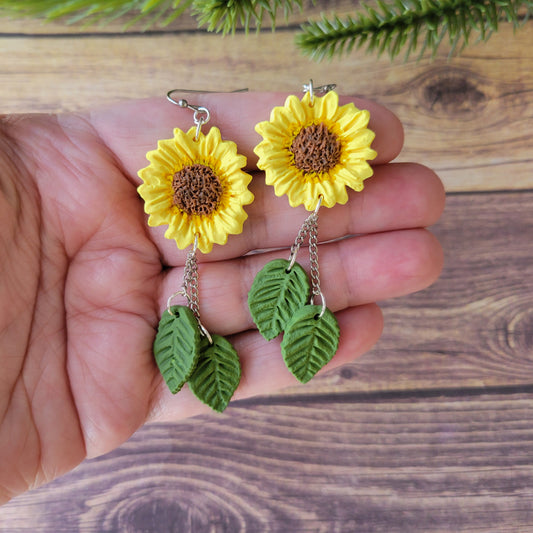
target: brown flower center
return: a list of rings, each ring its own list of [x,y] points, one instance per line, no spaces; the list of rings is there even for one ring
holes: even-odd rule
[[[212,169],[207,166],[200,164],[194,164],[185,167],[174,175],[172,184],[173,192],[173,204],[189,215],[209,215],[217,208],[223,192],[220,181]]]
[[[337,136],[329,130],[324,123],[310,125],[303,128],[295,137],[290,147],[290,151],[294,154],[294,165],[304,173],[317,173],[326,172],[335,167],[340,160],[341,150],[341,144]]]

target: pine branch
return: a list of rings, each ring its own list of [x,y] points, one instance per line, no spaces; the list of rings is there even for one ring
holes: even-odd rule
[[[157,23],[162,26],[167,25],[183,13],[193,0],[66,0],[59,2],[55,0],[0,0],[0,15],[38,17],[49,21],[54,20],[65,20],[70,24],[82,22],[86,25],[101,23],[105,24],[123,17],[129,17],[126,27],[130,26],[140,21],[144,21],[146,29]]]
[[[501,20],[512,24],[516,28],[522,25],[533,12],[533,0],[470,0],[393,0],[387,4],[381,0],[376,0],[377,8],[362,3],[362,11],[354,16],[347,16],[344,20],[335,15],[330,19],[324,16],[321,21],[307,23],[302,26],[302,33],[297,36],[297,46],[307,55],[318,60],[350,52],[354,47],[359,48],[366,46],[366,52],[376,52],[379,56],[386,51],[392,60],[404,50],[406,61],[416,49],[421,57],[426,50],[431,50],[434,56],[443,40],[447,35],[451,46],[451,54],[469,44],[473,31],[478,34],[479,40],[486,41],[498,28]],[[525,16],[520,14],[525,10]]]
[[[259,32],[266,14],[270,18],[271,26],[274,31],[278,11],[283,10],[285,21],[295,9],[302,11],[302,0],[194,0],[193,9],[193,15],[197,18],[199,26],[207,26],[208,31],[215,31],[223,34],[234,33],[238,26],[242,27],[247,33],[251,27],[255,27]]]

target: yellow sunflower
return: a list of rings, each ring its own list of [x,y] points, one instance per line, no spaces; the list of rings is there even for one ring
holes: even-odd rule
[[[164,237],[176,240],[178,248],[183,249],[192,244],[198,234],[198,249],[204,253],[210,252],[213,244],[226,244],[228,234],[240,234],[247,216],[243,206],[253,202],[253,194],[247,189],[252,177],[241,170],[246,163],[246,157],[238,154],[235,142],[222,141],[219,129],[213,126],[206,136],[200,132],[196,141],[196,126],[186,133],[176,127],[173,139],[159,140],[157,149],[146,153],[151,164],[137,173],[144,183],[137,188],[145,203],[145,210],[149,215],[148,226],[169,225]]]
[[[264,138],[253,150],[259,156],[258,167],[266,172],[266,184],[273,185],[277,197],[287,193],[290,205],[294,207],[303,204],[307,210],[314,210],[321,195],[323,206],[332,207],[336,203],[345,204],[348,199],[345,185],[359,192],[364,188],[363,181],[374,174],[367,160],[375,158],[377,154],[370,146],[375,136],[367,127],[370,115],[368,111],[359,109],[352,103],[339,107],[337,94],[332,91],[321,97],[314,96],[312,105],[309,93],[305,94],[301,101],[294,94],[288,97],[283,107],[276,107],[272,110],[270,120],[256,124],[256,131]]]

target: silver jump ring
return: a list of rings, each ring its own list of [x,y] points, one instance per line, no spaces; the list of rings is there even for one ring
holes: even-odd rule
[[[202,125],[207,123],[210,119],[210,113],[208,109],[206,107],[202,106],[188,106],[195,109],[194,115],[193,116],[193,120],[196,125]]]
[[[322,318],[325,313],[327,307],[326,304],[326,300],[324,294],[320,290],[318,296],[320,296],[322,304],[322,308],[318,316],[318,318]],[[314,302],[315,295],[312,295],[311,300],[311,305],[315,305]]]
[[[296,252],[292,253],[289,259],[289,266],[287,267],[286,272],[289,273],[292,269],[296,261],[297,254],[297,250]]]
[[[171,307],[171,300],[177,296],[182,296],[186,298],[189,304],[190,300],[189,296],[184,289],[179,289],[181,290],[177,291],[170,296],[167,300],[167,310],[170,315],[175,316],[176,316],[174,312],[172,312]]]
[[[319,210],[322,204],[323,199],[323,195],[321,194],[320,193],[314,212],[315,215],[318,215]]]
[[[198,141],[202,126],[208,121],[206,120],[201,120],[203,119],[198,120],[194,117],[194,121],[196,125],[196,129],[194,139],[194,141]],[[195,113],[195,117],[196,117],[196,111]]]
[[[311,78],[308,84],[303,84],[303,93],[309,93],[310,97],[310,105],[312,106],[314,103],[314,97],[316,93],[325,94],[335,89],[337,84],[333,83],[327,84],[316,87],[314,87],[313,81]]]
[[[209,344],[212,345],[213,343],[212,337],[209,332],[205,327],[199,320],[198,322],[199,326],[202,333],[208,340]]]
[[[310,96],[310,105],[313,105],[314,101],[314,92],[313,81],[314,80],[310,79],[309,84],[304,84],[303,88],[304,92],[308,92]]]

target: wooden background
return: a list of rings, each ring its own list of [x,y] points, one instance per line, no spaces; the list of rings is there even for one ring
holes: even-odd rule
[[[198,31],[186,17],[164,31],[120,33],[120,25],[80,30],[62,25],[0,19],[0,100],[3,112],[72,110],[129,98],[161,95],[174,86],[219,90],[248,87],[252,90],[295,90],[310,77],[319,82],[337,81],[340,92],[369,96],[394,110],[406,125],[406,146],[400,160],[416,160],[436,169],[449,191],[445,215],[433,229],[445,248],[446,264],[441,279],[426,291],[385,303],[386,331],[377,347],[355,363],[277,395],[237,402],[222,415],[203,416],[180,423],[145,427],[114,453],[86,462],[66,477],[18,498],[0,509],[0,530],[7,532],[409,532],[531,532],[533,523],[533,21],[515,34],[504,24],[487,44],[477,44],[449,62],[445,47],[434,61],[395,63],[358,53],[320,65],[303,58],[292,46],[298,23],[326,6],[345,13],[350,2],[338,1],[311,8],[277,31],[223,38]]]

